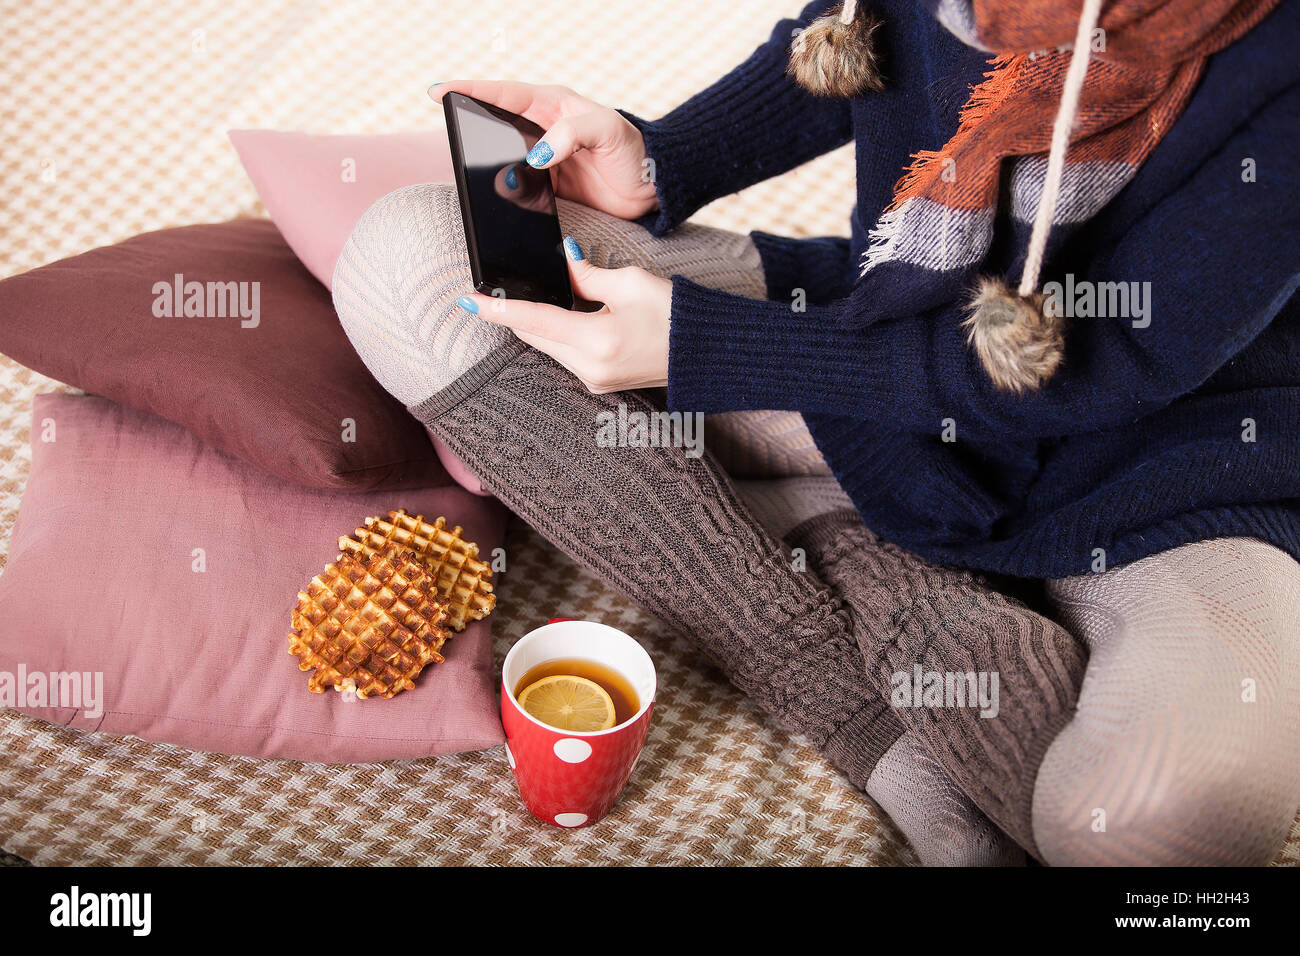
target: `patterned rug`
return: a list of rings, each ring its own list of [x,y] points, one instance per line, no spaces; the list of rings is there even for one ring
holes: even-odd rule
[[[801,0],[687,0],[571,0],[524,24],[508,0],[409,0],[388,5],[356,0],[192,0],[117,0],[72,4],[46,0],[0,0],[0,176],[7,188],[0,210],[0,277],[153,229],[265,213],[224,134],[228,128],[261,127],[328,133],[397,132],[442,124],[423,91],[434,81],[485,75],[568,84],[586,95],[649,117],[660,115],[739,63]],[[356,766],[282,763],[204,754],[132,739],[85,735],[0,711],[0,864],[42,864],[239,863],[564,863],[887,864],[916,862],[912,852],[878,810],[808,748],[768,723],[683,641],[581,571],[516,521],[508,540],[511,568],[501,579],[495,625],[498,662],[513,639],[555,614],[592,616],[643,640],[660,668],[660,695],[647,748],[623,799],[606,821],[572,832],[536,823],[519,804],[501,749],[417,762]],[[851,146],[705,208],[696,220],[724,228],[801,235],[845,234],[854,194]],[[32,395],[63,387],[0,356],[0,569],[30,464],[28,433]],[[1300,822],[1276,862],[1300,862]]]
[[[515,638],[552,616],[588,616],[629,632],[645,644],[659,669],[659,692],[646,750],[623,797],[609,816],[594,826],[569,831],[536,822],[521,805],[502,748],[427,760],[376,765],[324,765],[219,756],[125,738],[82,734],[10,712],[0,712],[0,846],[36,864],[639,864],[894,864],[915,862],[911,850],[875,807],[811,749],[770,724],[685,642],[558,554],[517,520],[507,536],[508,571],[501,576],[494,626],[498,664]]]

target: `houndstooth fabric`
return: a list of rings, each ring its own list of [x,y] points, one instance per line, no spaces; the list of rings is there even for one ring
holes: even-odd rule
[[[685,642],[573,565],[516,520],[507,538],[508,568],[500,578],[494,624],[498,665],[512,641],[551,616],[589,616],[631,633],[644,643],[659,668],[659,690],[648,742],[628,788],[608,818],[586,829],[564,830],[536,822],[520,804],[501,746],[484,752],[378,765],[303,764],[199,753],[163,745],[65,730],[13,712],[0,712],[0,846],[37,864],[681,864],[897,864],[914,862],[911,850],[876,808],[812,750],[768,722]]]
[[[489,49],[497,75],[572,85],[586,95],[645,116],[660,116],[742,60],[799,0],[753,0],[739,13],[729,0],[632,5],[572,0],[523,29],[508,0],[426,0],[386,5],[381,18],[365,0],[268,3],[257,0],[55,2],[0,0],[0,175],[8,190],[0,207],[0,277],[153,229],[265,212],[224,133],[229,128],[266,127],[324,133],[396,132],[442,123],[423,91],[434,81],[479,75]],[[629,631],[646,643],[661,671],[661,693],[644,759],[611,817],[590,828],[565,832],[534,822],[520,805],[500,750],[410,763],[357,766],[305,765],[201,754],[142,741],[80,734],[0,710],[0,848],[38,863],[655,863],[895,863],[915,860],[889,823],[811,750],[769,725],[685,644],[517,525],[508,540],[512,568],[501,578],[494,628],[500,656],[511,641],[552,614],[580,612]],[[692,221],[734,230],[762,229],[791,236],[844,234],[855,191],[851,145],[789,173],[714,203]],[[30,464],[28,436],[32,395],[63,387],[0,356],[0,569]],[[611,59],[600,46],[575,41],[591,34],[629,37],[637,54]],[[681,21],[715,13],[726,29],[682,33]],[[1299,824],[1275,862],[1300,865]]]

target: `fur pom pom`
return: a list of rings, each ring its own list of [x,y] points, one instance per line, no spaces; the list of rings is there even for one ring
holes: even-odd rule
[[[799,85],[815,95],[842,98],[854,97],[869,91],[880,92],[885,90],[872,35],[881,23],[863,2],[847,0],[849,21],[844,20],[844,3],[818,19],[796,37],[792,46],[787,72]]]
[[[999,279],[982,278],[968,306],[969,316],[962,325],[968,332],[968,340],[997,389],[1018,394],[1036,390],[1046,384],[1064,360],[1064,321],[1044,313],[1044,297],[1039,293],[1025,299]]]

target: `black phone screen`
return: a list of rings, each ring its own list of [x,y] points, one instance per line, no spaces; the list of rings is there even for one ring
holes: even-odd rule
[[[575,304],[562,244],[562,238],[549,171],[531,168],[523,159],[545,132],[527,119],[458,93],[447,93],[443,101],[474,280],[478,292],[557,305],[567,309]]]

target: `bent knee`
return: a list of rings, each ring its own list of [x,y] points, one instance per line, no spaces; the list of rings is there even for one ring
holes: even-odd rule
[[[462,259],[466,278],[469,272],[463,229],[455,187],[444,183],[425,183],[405,186],[386,194],[374,202],[358,220],[344,245],[336,262],[333,284],[335,288],[361,270],[370,275],[380,274],[395,280],[409,272],[411,263],[427,263],[431,259]]]
[[[1300,802],[1300,781],[1293,769],[1300,754],[1290,754],[1289,766],[1279,766],[1276,748],[1219,748],[1198,758],[1192,755],[1197,742],[1178,738],[1177,730],[1145,734],[1145,745],[1130,746],[1132,737],[1103,752],[1081,752],[1070,737],[1071,727],[1058,738],[1040,768],[1033,799],[1033,834],[1044,859],[1052,865],[1264,865],[1271,861],[1290,829]]]
[[[353,347],[377,380],[407,406],[419,403],[457,377],[467,367],[510,336],[508,331],[464,313],[455,303],[473,287],[459,206],[454,186],[432,182],[404,187],[379,198],[361,217],[341,251],[333,272],[332,293],[338,318]]]

